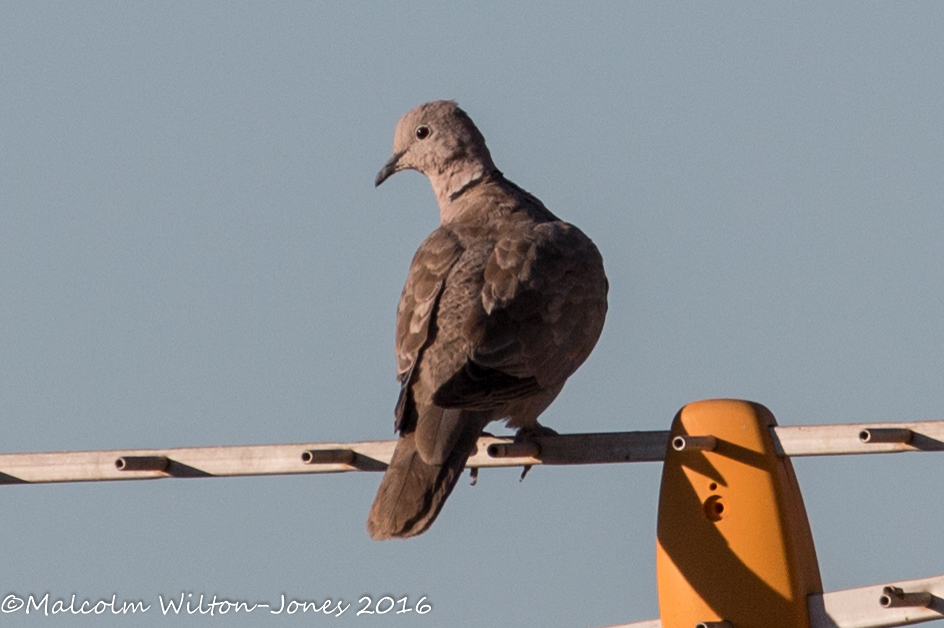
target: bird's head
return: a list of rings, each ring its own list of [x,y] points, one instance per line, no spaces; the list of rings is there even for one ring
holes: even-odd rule
[[[393,174],[402,170],[411,169],[416,170],[428,176],[438,197],[446,196],[460,186],[495,169],[483,136],[466,113],[454,101],[440,100],[419,105],[402,116],[397,125],[394,138],[393,155],[377,175],[375,185],[379,185]]]

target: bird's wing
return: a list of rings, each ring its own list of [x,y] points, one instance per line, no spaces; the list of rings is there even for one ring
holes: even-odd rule
[[[527,396],[562,384],[589,355],[601,332],[606,311],[607,284],[600,254],[590,239],[574,226],[558,221],[511,226],[496,242],[484,269],[480,303],[464,321],[469,357],[467,363],[436,391],[433,401],[442,407],[480,409]]]
[[[398,379],[401,383],[401,389],[395,412],[395,428],[401,432],[415,429],[416,411],[411,396],[411,387],[414,371],[419,361],[421,353],[430,339],[430,329],[448,274],[462,254],[461,244],[451,232],[437,228],[421,245],[415,254],[398,305],[395,343]]]

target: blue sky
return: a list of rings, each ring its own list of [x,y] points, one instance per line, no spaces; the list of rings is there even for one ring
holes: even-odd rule
[[[389,155],[399,115],[427,99],[455,98],[482,129],[499,169],[597,242],[610,280],[610,311],[600,344],[542,420],[561,432],[667,429],[678,408],[697,399],[734,396],[764,403],[784,425],[944,418],[944,284],[944,37],[944,7],[932,2],[796,4],[557,3],[83,2],[6,3],[0,11],[0,413],[3,452],[368,440],[392,438],[394,310],[412,253],[439,219],[428,181],[416,173],[401,174],[376,190],[372,179]],[[226,625],[597,626],[657,617],[654,540],[660,466],[651,464],[535,469],[522,484],[515,469],[483,471],[475,488],[462,480],[429,534],[406,542],[372,543],[363,524],[380,476],[374,474],[1,487],[0,594],[146,601],[188,593],[278,604],[279,596],[316,600],[428,596],[431,613],[367,617],[227,616]],[[796,460],[827,590],[943,573],[941,455],[926,454]],[[152,610],[134,621],[141,626],[195,625]],[[4,616],[3,625],[38,625],[47,621],[19,613]],[[77,626],[128,621],[71,616],[59,621]]]

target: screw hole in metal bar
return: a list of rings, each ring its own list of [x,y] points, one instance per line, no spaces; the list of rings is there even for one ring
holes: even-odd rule
[[[913,434],[912,430],[905,428],[868,428],[860,431],[859,436],[860,441],[864,443],[908,443],[913,439]]]
[[[541,453],[540,447],[537,443],[529,442],[523,442],[521,443],[497,443],[489,445],[487,449],[488,455],[493,458],[500,458],[523,457],[539,458]]]
[[[672,441],[672,448],[679,452],[686,451],[713,451],[717,445],[716,437],[708,435],[709,436],[676,436]]]
[[[352,450],[348,449],[325,449],[323,450],[306,450],[301,455],[302,462],[306,464],[344,464],[353,465],[357,453]]]
[[[126,456],[115,459],[115,467],[121,471],[166,471],[170,461],[167,457],[161,456]]]
[[[888,586],[883,588],[883,593],[879,600],[880,605],[884,608],[913,607],[929,607],[933,601],[933,597],[931,593],[927,592],[905,592],[901,588]]]

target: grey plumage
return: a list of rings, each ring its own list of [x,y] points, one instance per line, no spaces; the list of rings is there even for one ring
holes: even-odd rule
[[[401,393],[395,409],[395,427],[400,437],[369,514],[367,528],[373,539],[415,536],[431,526],[460,475],[484,427],[493,420],[506,419],[510,428],[542,430],[537,420],[595,346],[605,321],[607,284],[600,255],[592,241],[574,226],[559,220],[539,200],[507,180],[494,165],[483,137],[471,120],[453,101],[435,101],[418,106],[401,117],[395,132],[393,155],[377,176],[377,185],[399,170],[414,169],[428,175],[440,207],[441,224],[421,245],[413,259],[397,311],[396,354]]]

